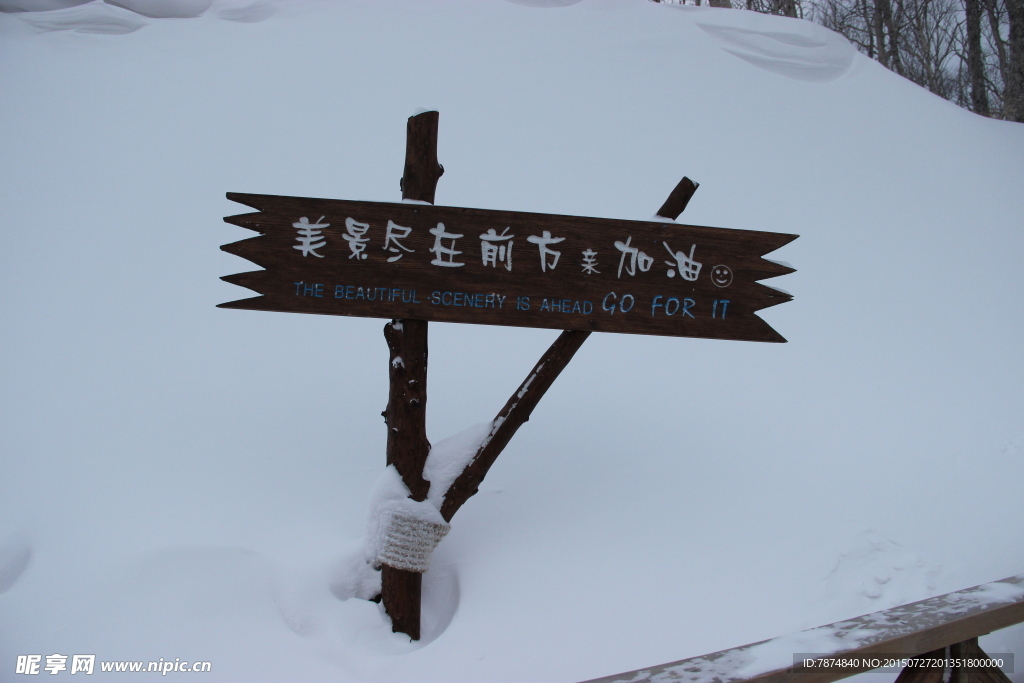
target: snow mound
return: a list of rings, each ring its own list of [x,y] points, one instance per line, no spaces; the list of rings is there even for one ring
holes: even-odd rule
[[[103,0],[108,3],[134,12],[150,18],[192,18],[200,16],[208,10],[212,4],[212,0]]]
[[[581,2],[583,0],[506,0],[510,3],[530,7],[545,8],[560,7],[567,7]]]
[[[229,21],[244,23],[255,23],[264,21],[276,13],[276,8],[267,2],[259,2],[259,1],[243,7],[224,9],[217,14],[218,18]]]
[[[0,0],[0,12],[32,12],[58,10],[85,4],[93,0]]]
[[[381,577],[380,570],[374,568],[367,554],[364,545],[360,544],[357,548],[346,554],[338,561],[334,569],[333,576],[329,583],[331,593],[338,599],[343,601],[351,599],[372,600],[381,594]]]
[[[117,35],[131,32],[145,25],[138,20],[139,16],[155,19],[195,18],[204,15],[214,4],[214,0],[0,0],[0,12],[24,14],[20,18],[38,30],[46,31],[59,30],[74,30],[85,33],[98,33]],[[266,20],[278,11],[272,0],[258,0],[248,5],[236,6],[232,0],[218,3],[220,7],[217,18],[242,23],[254,23]]]
[[[856,52],[852,45],[842,36],[810,22],[758,15],[749,13],[762,26],[756,29],[736,27],[735,22],[731,25],[699,21],[695,24],[715,41],[721,49],[761,69],[796,80],[815,82],[833,81],[844,75],[851,68]]]
[[[13,535],[0,543],[0,594],[8,592],[22,575],[30,562],[32,554],[31,546],[25,538],[19,535]]]
[[[855,595],[860,609],[866,612],[872,612],[912,602],[922,595],[935,594],[942,566],[929,564],[918,554],[882,535],[871,531],[865,531],[857,541],[846,551],[840,554],[835,567],[826,580],[827,590],[833,600],[845,595],[848,601]]]
[[[122,35],[135,32],[149,23],[138,15],[105,3],[95,2],[89,4],[76,6],[44,12],[27,12],[18,17],[38,32],[71,31],[82,33],[109,35]]]

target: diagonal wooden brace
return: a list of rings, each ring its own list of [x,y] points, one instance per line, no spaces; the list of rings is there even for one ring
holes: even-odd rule
[[[449,522],[457,511],[478,489],[488,471],[517,430],[527,421],[540,400],[591,333],[587,331],[564,331],[544,354],[524,381],[492,422],[492,430],[468,465],[446,492],[441,509],[442,516]],[[676,220],[699,186],[685,176],[677,185],[657,214],[665,219]]]

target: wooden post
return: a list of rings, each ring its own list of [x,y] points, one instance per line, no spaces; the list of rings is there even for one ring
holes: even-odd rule
[[[427,321],[402,319],[389,322],[384,330],[390,353],[390,390],[388,406],[384,413],[388,428],[387,463],[396,467],[414,500],[425,501],[430,484],[421,476],[430,448],[426,435]],[[478,489],[490,467],[521,425],[528,421],[534,408],[589,335],[590,331],[565,331],[558,337],[496,417],[491,432],[470,463],[446,492],[440,512],[449,522],[456,512]],[[405,171],[401,183],[403,198],[433,203],[437,183],[444,170],[437,160],[438,111],[430,111],[411,117],[408,122]],[[415,640],[420,639],[421,574],[398,569],[383,564],[381,600],[392,622],[392,631],[405,633]],[[697,185],[684,176],[657,214],[673,220],[682,212],[697,189]]]
[[[400,184],[404,199],[429,202],[433,205],[437,183],[444,171],[437,158],[437,144],[439,111],[428,111],[409,117],[407,125],[407,145],[404,172]]]
[[[692,181],[687,177],[684,176],[670,194],[656,215],[674,220],[684,211],[687,205],[699,186],[699,184]]]
[[[901,672],[894,683],[941,683],[946,680],[950,683],[1012,683],[1005,673],[997,667],[957,667],[908,665]],[[950,646],[925,653],[914,658],[920,660],[941,662],[949,659],[956,660],[966,659],[983,660],[992,659],[980,648],[977,636]]]
[[[388,405],[384,413],[388,429],[387,450],[387,464],[395,466],[415,501],[426,500],[429,484],[422,475],[430,448],[425,425],[427,390],[427,321],[402,319],[392,321],[385,326],[384,332],[390,353],[389,372],[390,388]],[[407,126],[407,144],[405,166],[401,184],[403,198],[433,203],[437,181],[444,172],[437,160],[438,111],[429,111],[409,118]],[[385,564],[381,566],[382,578],[381,598],[386,612],[392,620],[392,631],[404,633],[414,640],[420,639],[421,574],[394,568]]]
[[[930,667],[909,665],[904,668],[896,679],[896,683],[942,683],[945,671],[944,667]],[[913,659],[934,660],[945,659],[948,655],[947,648],[940,648],[940,649],[923,653]]]
[[[993,666],[981,667],[975,666],[973,667],[953,667],[949,679],[950,683],[1011,683],[1010,679],[1000,668]],[[980,647],[977,636],[950,646],[949,655],[953,660],[960,659],[988,660],[992,659]]]

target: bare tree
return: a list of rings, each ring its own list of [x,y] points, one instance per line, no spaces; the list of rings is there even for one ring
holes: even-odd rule
[[[901,10],[904,16],[903,39],[900,52],[902,75],[943,98],[963,104],[963,86],[958,49],[962,41],[960,21],[961,8],[958,0],[901,0]]]
[[[1024,0],[738,0],[744,9],[769,14],[811,19],[843,35],[867,56],[934,93],[982,115],[1024,122]],[[730,0],[653,0],[663,3],[729,6]]]
[[[1024,113],[1024,44],[1014,53],[1012,4],[1024,16],[1023,0],[811,0],[810,16],[817,22],[844,35],[863,53],[932,92],[985,116],[1021,120]]]
[[[995,95],[998,110],[1002,110],[1002,96],[1007,79],[1008,65],[1006,42],[1002,35],[1004,28],[1007,24],[1005,5],[997,0],[985,0],[985,8],[989,31],[986,37],[986,51],[996,59],[995,67],[986,67],[986,77],[991,93]]]
[[[966,67],[970,84],[971,108],[975,112],[986,116],[990,115],[988,96],[988,85],[985,78],[985,66],[982,48],[982,0],[964,0],[966,33],[965,37],[966,45]]]
[[[1009,27],[1008,34],[1008,46],[1007,69],[1005,83],[1003,113],[1005,118],[1013,121],[1024,122],[1024,0],[1005,0]]]

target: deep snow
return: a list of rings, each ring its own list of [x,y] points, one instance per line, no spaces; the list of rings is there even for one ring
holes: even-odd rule
[[[1024,454],[1024,268],[1023,126],[974,116],[892,74],[812,23],[739,11],[666,6],[639,0],[589,0],[559,8],[492,0],[235,3],[218,0],[193,19],[156,18],[97,1],[56,11],[0,14],[0,454],[0,680],[11,680],[16,654],[95,653],[99,660],[209,659],[215,681],[575,681],[738,646],[1023,572]],[[246,295],[217,277],[250,267],[217,247],[252,234],[219,220],[241,209],[223,196],[228,191],[397,202],[406,118],[422,107],[440,110],[438,204],[635,219],[650,217],[684,173],[702,184],[681,222],[794,233],[802,237],[773,255],[799,271],[769,282],[797,298],[762,314],[790,343],[778,345],[605,334],[590,338],[452,524],[425,577],[425,640],[413,645],[390,633],[374,603],[336,598],[361,551],[371,490],[384,468],[387,355],[382,321],[220,310],[214,305]],[[491,419],[556,335],[552,331],[431,324],[429,432],[434,442]],[[1024,653],[1018,628],[982,640],[987,651]]]

